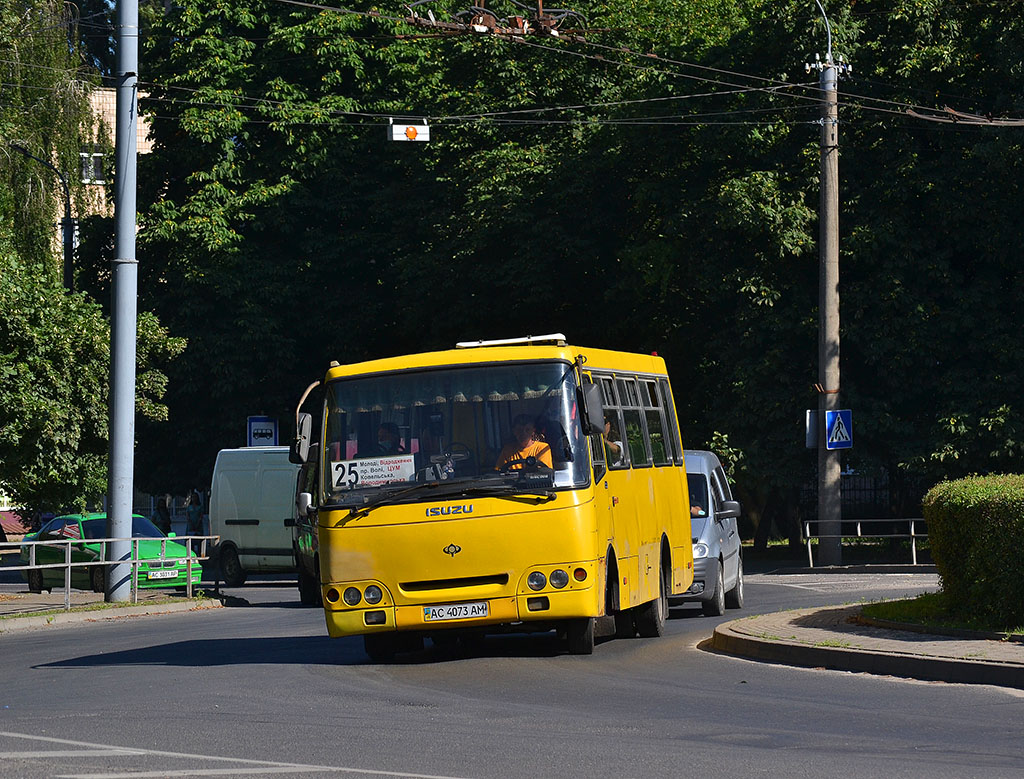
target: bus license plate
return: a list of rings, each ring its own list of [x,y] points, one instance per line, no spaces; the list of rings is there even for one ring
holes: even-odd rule
[[[151,580],[156,579],[172,579],[178,576],[177,570],[162,570],[158,571],[149,571],[146,577]]]
[[[424,607],[424,622],[436,621],[487,617],[489,612],[488,602],[476,602],[472,603],[451,604],[430,606]]]

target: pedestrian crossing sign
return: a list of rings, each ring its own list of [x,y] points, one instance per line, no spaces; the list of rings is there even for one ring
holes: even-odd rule
[[[832,450],[852,448],[853,442],[852,410],[847,410],[825,411],[826,450]]]

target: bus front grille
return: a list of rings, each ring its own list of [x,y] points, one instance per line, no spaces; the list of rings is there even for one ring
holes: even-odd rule
[[[399,587],[406,592],[420,592],[434,590],[455,589],[491,585],[506,586],[510,578],[507,573],[492,575],[411,582],[400,582]]]

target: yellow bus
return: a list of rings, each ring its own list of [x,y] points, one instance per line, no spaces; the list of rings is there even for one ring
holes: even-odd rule
[[[570,346],[561,333],[547,336],[461,343],[454,349],[330,367],[325,377],[319,435],[312,432],[312,416],[297,409],[293,461],[306,461],[311,438],[318,438],[317,486],[297,496],[299,513],[316,519],[318,538],[318,566],[327,628],[331,637],[363,635],[367,654],[376,661],[422,647],[426,636],[439,645],[463,635],[557,630],[573,654],[593,653],[596,619],[618,636],[660,636],[664,631],[669,596],[687,592],[694,575],[684,454],[664,360],[656,356]]]

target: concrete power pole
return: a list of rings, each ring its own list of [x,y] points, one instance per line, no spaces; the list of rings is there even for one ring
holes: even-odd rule
[[[116,563],[110,566],[106,597],[108,602],[124,602],[130,597],[132,568],[129,562],[131,551],[133,485],[138,266],[135,251],[136,214],[137,95],[138,45],[138,0],[117,0],[117,76],[115,149],[116,163],[115,218],[116,224],[115,257],[112,263],[111,372],[109,411],[110,448],[108,474],[107,536],[126,540],[111,543],[110,559]]]
[[[839,410],[840,370],[839,261],[838,190],[838,113],[837,82],[840,72],[847,73],[850,67],[841,61],[838,65],[833,61],[830,26],[821,3],[816,0],[825,20],[828,37],[828,49],[824,63],[816,55],[816,63],[807,65],[807,70],[818,70],[822,99],[820,149],[819,318],[818,426],[817,442],[818,456],[818,533],[824,537],[819,543],[819,562],[824,565],[838,565],[842,562],[841,539],[841,492],[839,451],[827,449],[826,411]]]

